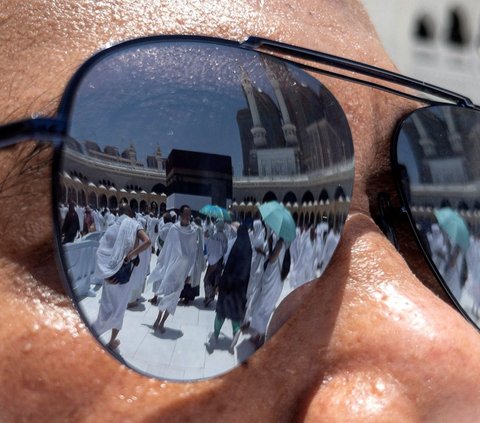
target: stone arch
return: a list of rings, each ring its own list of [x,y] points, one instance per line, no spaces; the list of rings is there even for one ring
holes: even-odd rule
[[[307,205],[310,201],[312,204],[315,200],[314,199],[314,197],[311,191],[306,191],[303,196],[302,199],[302,204],[305,203],[307,203]]]
[[[156,201],[152,201],[150,204],[150,211],[155,214],[157,214],[159,209],[158,205]]]
[[[87,199],[85,191],[83,189],[79,191],[79,205],[83,206],[83,207],[87,205]]]
[[[324,201],[329,200],[329,195],[325,188],[321,190],[318,201],[321,201],[326,202]]]
[[[104,208],[108,206],[108,203],[107,198],[105,194],[101,194],[98,199],[98,203],[100,208]]]
[[[338,201],[340,198],[345,199],[346,199],[346,195],[344,190],[342,186],[340,185],[338,185],[335,191],[334,195],[334,199]]]
[[[111,196],[108,200],[108,208],[112,210],[114,210],[118,208],[118,202],[116,196]]]
[[[64,203],[62,204],[67,204],[68,202],[68,190],[66,186],[62,184],[60,190],[60,202]]]
[[[469,210],[469,206],[468,205],[464,200],[460,200],[458,203],[457,208],[459,210],[461,210],[465,211]]]
[[[295,194],[291,191],[290,191],[286,193],[283,199],[283,203],[285,203],[290,202],[291,204],[295,204],[293,203],[297,202],[297,198]]]
[[[73,202],[76,204],[77,202],[77,198],[76,191],[71,187],[69,187],[67,191],[67,195],[68,203]]]
[[[152,187],[152,191],[158,194],[161,194],[166,192],[166,187],[165,185],[161,183],[158,183]]]
[[[270,191],[269,191],[264,195],[263,200],[264,204],[265,202],[274,201],[278,201],[276,196],[274,192]]]
[[[92,207],[96,209],[98,208],[98,201],[96,193],[93,191],[91,191],[88,196],[88,204]]]
[[[442,208],[447,207],[451,207],[451,203],[450,203],[449,199],[443,198],[440,203],[440,207]]]
[[[137,200],[135,199],[131,199],[129,204],[130,206],[130,207],[134,213],[139,211],[139,205]]]

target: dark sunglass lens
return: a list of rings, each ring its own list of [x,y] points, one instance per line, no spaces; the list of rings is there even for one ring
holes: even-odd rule
[[[61,185],[63,250],[76,298],[88,325],[104,345],[131,366],[155,377],[189,380],[222,374],[247,358],[262,344],[274,308],[293,289],[320,276],[331,258],[346,219],[353,182],[353,146],[347,119],[335,98],[317,79],[282,61],[229,45],[193,41],[153,42],[123,46],[101,57],[82,78],[71,103],[69,139],[65,143],[61,168]],[[142,251],[134,250],[148,238],[152,245]],[[126,226],[125,215],[134,216],[135,224]],[[93,211],[85,214],[87,204]]]
[[[433,106],[415,111],[403,121],[397,134],[396,157],[396,170],[398,174],[404,198],[408,206],[418,238],[432,265],[452,297],[466,314],[478,325],[480,314],[480,165],[480,111],[453,106]]]

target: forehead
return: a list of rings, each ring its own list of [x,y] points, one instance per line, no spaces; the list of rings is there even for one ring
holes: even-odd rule
[[[259,0],[243,2],[218,0],[179,2],[142,1],[136,2],[112,1],[100,2],[66,0],[60,6],[54,2],[34,0],[20,4],[8,0],[2,11],[7,18],[0,25],[3,40],[0,44],[0,98],[6,99],[0,107],[0,124],[34,114],[53,114],[66,83],[81,63],[105,45],[136,37],[157,34],[192,34],[221,37],[240,41],[251,35],[269,38],[334,54],[391,69],[392,65],[385,53],[360,2],[356,0],[329,0],[284,2]],[[372,102],[382,104],[376,96],[368,96],[358,87],[342,89],[332,91],[337,95],[349,118],[356,151],[356,180],[365,179],[372,160],[378,161],[377,151],[387,151],[384,144],[373,143],[372,137],[385,142],[395,119],[391,107],[373,112]],[[383,114],[392,117],[382,119],[382,128],[374,128],[373,122],[378,121],[377,114]],[[21,19],[23,26],[15,25]]]
[[[7,17],[0,25],[2,62],[0,66],[0,94],[2,98],[12,97],[12,92],[37,112],[58,95],[73,71],[89,56],[106,44],[140,36],[158,34],[193,34],[217,36],[239,40],[251,35],[277,39],[350,57],[377,60],[381,57],[380,49],[372,48],[371,27],[367,17],[361,10],[357,1],[300,1],[290,4],[278,1],[265,2],[261,1],[244,2],[226,1],[176,2],[142,1],[135,2],[109,1],[99,3],[66,1],[60,6],[55,2],[34,0],[20,5],[12,0],[8,0],[2,4],[2,13]],[[17,106],[8,107],[8,113],[21,113]],[[15,23],[19,20],[25,23],[20,27]]]

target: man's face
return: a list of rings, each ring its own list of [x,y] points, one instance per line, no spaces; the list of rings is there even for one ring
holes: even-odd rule
[[[183,210],[180,218],[182,227],[183,226],[187,226],[190,222],[191,218],[191,209],[187,207],[186,206]]]
[[[394,192],[389,167],[389,144],[396,121],[413,107],[403,101],[357,85],[343,83],[333,90],[349,118],[355,149],[355,184],[350,214],[332,263],[320,280],[283,305],[282,310],[291,320],[248,363],[221,377],[196,383],[169,383],[149,379],[125,368],[98,346],[81,322],[63,290],[53,258],[50,204],[50,149],[21,145],[0,152],[1,207],[0,276],[0,421],[97,421],[103,418],[109,421],[161,420],[170,422],[191,420],[218,421],[375,421],[477,421],[480,413],[480,338],[477,332],[433,290],[443,296],[407,231],[400,238],[404,257],[395,251],[370,218],[370,207],[378,191]],[[200,34],[242,40],[249,35],[256,35],[335,54],[388,68],[392,67],[357,1],[326,0],[289,2],[275,1],[130,2],[46,1],[17,2],[6,0],[2,6],[0,53],[0,119],[2,123],[37,113],[52,113],[70,75],[85,59],[108,42],[153,34]],[[20,203],[37,204],[44,213],[31,218],[29,207],[17,208]],[[291,312],[300,299],[303,305]]]

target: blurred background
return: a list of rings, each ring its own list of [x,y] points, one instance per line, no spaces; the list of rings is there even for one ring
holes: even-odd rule
[[[424,81],[442,86],[470,97],[476,104],[480,104],[480,0],[362,0],[366,7],[385,47],[401,73]]]

